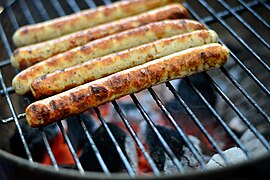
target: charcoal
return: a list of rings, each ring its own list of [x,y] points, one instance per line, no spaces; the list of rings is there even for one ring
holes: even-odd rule
[[[228,148],[225,152],[224,150],[224,155],[225,155],[230,165],[231,164],[237,164],[246,160],[247,160],[247,158],[243,151],[240,148],[234,147],[229,149]],[[219,154],[215,154],[209,161],[206,165],[207,168],[209,169],[213,169],[225,167],[226,165],[224,161],[220,155]]]
[[[103,126],[101,126],[94,132],[92,137],[105,163],[110,172],[125,172],[125,168],[123,163],[116,149],[107,132]],[[107,123],[108,126],[115,138],[123,152],[126,156],[131,164],[134,171],[137,172],[137,157],[136,148],[130,136],[120,128],[116,125],[112,123]],[[88,171],[102,172],[101,166],[96,157],[94,152],[88,142],[84,147],[81,155],[79,159],[84,169]]]
[[[146,123],[142,123],[141,128],[142,131],[140,136],[143,137],[143,141],[145,141],[150,153],[150,155],[153,159],[157,167],[160,171],[164,171],[166,160],[169,160],[168,156],[167,158],[163,147],[153,131],[152,130]],[[180,136],[176,131],[164,126],[156,126],[158,131],[160,132],[164,139],[168,144],[179,160],[182,156],[184,152],[183,153],[183,148],[184,142]]]
[[[266,154],[268,152],[266,148],[252,132],[251,132],[248,128],[242,136],[241,136],[240,140],[243,145],[245,148],[250,154],[252,158]]]
[[[66,119],[67,122],[68,132],[71,142],[75,151],[78,151],[83,148],[83,147],[87,141],[83,128],[81,126],[79,121],[77,117],[71,117]],[[93,119],[92,120],[90,113],[88,112],[86,112],[79,115],[81,120],[83,120],[84,123],[89,133],[92,134],[97,127],[97,125]]]
[[[27,143],[32,156],[34,161],[41,162],[45,154],[46,150],[46,148],[39,129],[30,127],[26,122],[27,121],[21,121],[20,123],[23,134]],[[11,139],[10,144],[11,152],[16,155],[27,159],[27,156],[21,139],[18,131],[16,130],[14,134]],[[47,138],[49,142],[56,138],[59,132],[55,122],[52,124],[45,127],[44,126],[44,130]]]

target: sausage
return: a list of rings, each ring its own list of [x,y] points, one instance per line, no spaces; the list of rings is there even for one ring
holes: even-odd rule
[[[217,42],[218,38],[217,34],[211,30],[199,30],[193,32],[162,39],[126,50],[105,56],[100,58],[92,59],[82,64],[54,72],[41,77],[34,80],[31,85],[31,89],[32,93],[36,99],[49,96],[63,91],[94,80],[117,72],[125,69],[133,67],[164,56],[189,48],[211,43]]]
[[[222,66],[227,60],[229,56],[229,50],[225,47],[217,43],[213,43],[184,50],[146,63],[129,69],[124,70],[106,77],[93,81],[42,100],[37,101],[29,105],[26,109],[26,119],[29,125],[33,127],[43,126],[85,111],[93,107],[96,107],[126,95],[138,92],[142,90],[161,83],[178,78],[187,76],[204,71]]]
[[[179,0],[129,0],[127,1],[122,1],[113,3],[109,5],[99,7],[95,9],[89,9],[81,11],[80,12],[50,20],[32,25],[27,25],[20,28],[14,33],[13,37],[13,41],[16,46],[20,46],[27,45],[51,39],[67,34],[81,30],[101,24],[122,18],[130,16],[144,12],[170,3],[179,2]]]
[[[92,41],[88,43],[52,57],[44,61],[38,63],[22,71],[13,78],[12,84],[15,90],[19,94],[25,94],[30,91],[30,86],[34,79],[55,71],[56,70],[60,70],[64,68],[70,67],[87,61],[93,58],[99,57],[116,52],[133,47],[150,42],[163,38],[192,31],[201,29],[205,29],[205,26],[201,23],[191,20],[166,20],[164,21],[156,22],[143,26],[129,30],[109,36]]]
[[[16,68],[21,70],[31,66],[36,63],[44,60],[55,55],[66,51],[75,47],[83,45],[87,43],[96,39],[137,27],[153,22],[168,19],[188,18],[188,14],[187,10],[180,4],[167,5],[167,6],[152,10],[151,11],[134,16],[104,24],[95,27],[80,31],[57,38],[43,42],[19,48],[14,51],[11,60],[11,64]]]

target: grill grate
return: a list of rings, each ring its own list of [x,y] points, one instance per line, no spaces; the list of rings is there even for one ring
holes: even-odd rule
[[[266,60],[269,55],[270,46],[268,40],[266,40],[267,35],[259,35],[263,32],[269,30],[269,23],[265,17],[258,11],[262,8],[269,13],[269,1],[257,1],[239,0],[233,4],[222,0],[217,2],[202,0],[197,1],[199,2],[188,1],[183,4],[189,11],[193,18],[205,24],[210,28],[216,30],[221,37],[225,31],[230,34],[230,38],[237,42],[246,56],[253,61],[258,61],[258,66],[262,66],[263,72],[269,77],[269,64]],[[31,24],[58,16],[63,16],[70,13],[80,11],[81,8],[96,8],[96,3],[92,0],[79,1],[73,0],[51,1],[45,2],[41,0],[19,0],[10,6],[6,6],[3,14],[1,15],[0,34],[1,39],[0,46],[5,52],[1,52],[0,67],[0,80],[2,89],[0,91],[2,98],[6,103],[4,103],[11,117],[7,118],[2,118],[7,114],[1,115],[1,124],[14,123],[22,141],[27,157],[30,163],[34,162],[19,121],[25,119],[25,113],[18,108],[16,102],[12,96],[16,95],[13,88],[9,85],[13,76],[6,73],[6,69],[12,69],[14,75],[18,72],[11,67],[9,58],[15,48],[11,42],[10,38],[15,29],[24,24]],[[238,102],[234,102],[225,91],[222,83],[218,82],[214,73],[207,71],[204,75],[220,97],[239,118],[253,133],[269,152],[270,146],[266,139],[249,118],[247,113],[243,113],[239,108]],[[265,99],[265,105],[258,101],[244,85],[240,83],[237,74],[232,74],[230,64],[220,68],[220,74],[226,79],[226,83],[231,83],[240,92],[241,98],[246,99],[250,106],[252,106],[260,117],[269,125],[270,121],[269,114],[266,112],[267,106],[269,110],[269,100]],[[184,130],[177,123],[173,116],[154,90],[150,87],[148,90],[154,100],[171,125],[183,139],[187,147],[192,153],[199,164],[202,170],[206,170],[206,164],[199,151],[190,140]],[[236,49],[220,38],[219,43],[228,45],[231,50],[232,64],[238,68],[255,83],[260,95],[264,94],[268,99],[270,95],[268,82],[263,82],[244,59],[242,55],[238,53]],[[249,153],[233,130],[229,127],[228,123],[218,110],[213,107],[196,87],[188,77],[183,80],[191,87],[224,130],[237,146],[242,149],[247,158],[251,158]],[[222,149],[201,122],[200,118],[193,111],[169,81],[166,86],[184,108],[192,120],[204,135],[207,140],[220,155],[227,164],[230,164]],[[186,173],[180,162],[158,130],[156,125],[138,99],[135,94],[130,95],[130,96],[143,118],[157,137],[161,144],[164,150],[175,165],[180,174]],[[142,153],[152,170],[154,175],[159,176],[162,174],[157,167],[117,102],[113,100],[112,104],[138,148]],[[101,114],[99,108],[94,108],[95,113],[112,141],[129,176],[132,177],[136,176],[130,164],[111,131],[105,119]],[[77,115],[77,119],[105,175],[109,176],[111,175],[96,145],[89,132],[81,115]],[[61,132],[75,162],[76,168],[81,174],[85,173],[68,135],[65,130],[62,122],[58,122],[57,125]],[[255,38],[259,45],[262,49],[258,51],[253,45],[241,36],[230,23],[231,18],[236,21]],[[53,154],[46,134],[44,128],[39,128],[44,143],[54,169],[58,172],[60,169]],[[247,12],[262,25],[263,29],[260,33],[256,27],[252,27],[248,21],[241,16]],[[30,97],[25,97],[25,104],[29,104],[32,101]],[[2,25],[6,17],[9,21],[6,26]],[[103,0],[103,4],[110,4],[111,0]],[[268,53],[265,55],[261,54],[262,50]],[[202,11],[197,11],[202,8],[205,9]],[[20,13],[22,17],[17,17]]]

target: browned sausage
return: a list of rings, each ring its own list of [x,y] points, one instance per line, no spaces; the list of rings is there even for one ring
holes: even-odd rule
[[[91,81],[134,66],[139,65],[158,58],[189,48],[211,43],[217,42],[218,38],[217,34],[211,30],[200,30],[196,31],[158,40],[154,42],[135,47],[130,49],[119,52],[105,56],[100,58],[92,59],[82,64],[54,72],[41,77],[33,81],[31,85],[31,89],[32,93],[36,99],[49,96]]]
[[[43,126],[82,112],[88,109],[111,101],[126,95],[138,92],[142,90],[161,83],[174,79],[187,76],[214,68],[218,68],[226,62],[229,56],[229,50],[225,47],[219,44],[213,43],[215,44],[210,44],[187,49],[144,64],[128,69],[119,72],[103,78],[96,80],[61,93],[39,101],[37,101],[29,105],[26,109],[26,120],[31,127]]]
[[[159,21],[167,19],[187,18],[188,14],[186,9],[182,5],[178,4],[167,5],[167,6],[152,10],[148,12],[116,21],[94,27],[81,31],[80,31],[47,41],[23,47],[16,49],[13,53],[11,60],[11,64],[16,68],[21,70],[31,66],[36,63],[44,60],[55,55],[66,51],[75,47],[83,45],[87,43],[96,39],[100,38],[123,31],[141,26],[152,22]]]
[[[91,27],[104,23],[130,16],[137,14],[171,3],[175,2],[179,2],[179,0],[131,0],[127,1],[121,1],[113,3],[109,5],[99,7],[95,9],[89,9],[81,11],[80,12],[50,20],[32,25],[23,26],[16,31],[13,36],[13,40],[14,44],[18,46],[27,45],[47,40],[54,38]]]
[[[78,47],[52,57],[44,61],[38,63],[24,70],[17,75],[15,77],[12,82],[13,87],[18,94],[24,94],[30,91],[30,86],[34,79],[55,71],[55,70],[59,70],[79,64],[87,61],[93,58],[99,57],[143,44],[167,37],[188,32],[205,28],[205,26],[197,21],[189,20],[166,20],[164,21],[156,22],[143,26],[129,30],[109,36],[89,42],[83,46]]]

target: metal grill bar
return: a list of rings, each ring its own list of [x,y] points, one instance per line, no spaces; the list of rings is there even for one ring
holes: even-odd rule
[[[269,96],[270,96],[270,92],[262,82],[247,68],[235,54],[231,51],[230,52],[231,57],[233,57],[233,58],[238,64],[247,74],[250,78],[251,77],[254,82]],[[206,23],[204,19],[200,18],[200,17],[192,7],[191,9],[191,7],[188,3],[184,3],[185,7],[187,8],[191,15],[195,17],[195,19],[196,19],[201,22],[204,23]],[[225,44],[220,38],[219,41],[221,44]],[[210,27],[206,25],[208,28]]]
[[[214,149],[216,149],[219,154],[224,161],[226,165],[227,164],[229,163],[227,158],[224,154],[220,147],[219,147],[215,141],[207,131],[196,116],[188,106],[184,100],[181,97],[176,90],[169,81],[168,83],[167,81],[166,85],[168,88],[173,94],[178,101],[185,109],[197,126],[205,136],[209,142],[210,142]]]
[[[184,174],[184,170],[182,165],[174,154],[173,152],[158,130],[157,129],[155,125],[146,112],[134,94],[131,94],[130,96],[144,118],[149,126],[155,134],[158,139],[162,145],[162,146],[167,154],[171,159],[176,166],[180,173],[183,174]]]
[[[49,157],[52,163],[54,168],[57,170],[59,170],[58,166],[52,152],[50,147],[48,141],[47,137],[44,134],[46,133],[43,131],[39,132],[41,133],[43,141],[47,150]],[[17,26],[18,24],[16,19],[12,11],[10,11],[9,16],[11,16],[13,21],[12,22],[14,28],[18,28]],[[26,14],[33,20],[33,18],[30,12],[30,11],[26,5],[24,1],[22,1],[22,4],[27,8],[26,11],[28,10],[29,13],[23,13]],[[22,118],[25,117],[25,113],[21,114],[20,115],[19,113],[18,118]],[[30,102],[31,103],[29,99],[30,98],[25,98],[25,99],[29,105]],[[18,134],[24,138],[23,134],[21,132]],[[30,154],[31,157],[30,151],[28,150],[29,151],[29,155],[27,153],[28,156],[28,158]],[[31,22],[28,19],[29,23]],[[15,121],[17,120],[13,118]],[[25,149],[26,151],[27,152],[27,149]],[[6,122],[8,122],[7,120]],[[31,158],[32,160],[32,157]]]
[[[69,137],[68,136],[68,135],[65,130],[63,124],[62,126],[62,122],[57,122],[58,126],[59,127],[65,141],[73,158],[75,162],[75,164],[77,168],[81,174],[84,174],[84,170],[80,162],[75,150],[74,149]]]
[[[203,0],[199,1],[199,3],[206,8],[206,10],[214,17],[234,36],[238,41],[239,42],[250,52],[263,67],[269,72],[270,72],[270,68],[261,58],[251,47],[247,45],[247,44],[233,29],[223,20],[220,17],[216,16],[216,13],[213,8],[210,7],[208,3]]]
[[[76,2],[73,0],[67,0],[68,3],[70,7],[71,7],[74,12],[76,12],[80,11],[80,9]]]
[[[248,23],[244,21],[244,19],[240,16],[234,11],[233,11],[231,6],[230,6],[225,2],[223,0],[219,0],[219,1],[223,6],[224,7],[235,17],[251,32],[261,41],[264,45],[265,46],[269,49],[270,49],[270,45],[254,30]]]
[[[56,10],[60,17],[61,16],[65,16],[66,15],[59,2],[57,1],[59,0],[50,0],[51,3]]]
[[[268,5],[265,1],[259,0],[258,0],[263,6],[269,10],[270,10],[270,5]]]
[[[212,9],[209,11],[212,15],[205,18],[201,19],[190,6],[186,2],[185,4],[187,8],[195,18],[204,23],[210,23],[218,21],[227,29],[232,30],[231,34],[259,61],[262,61],[262,65],[269,73],[269,67],[245,42],[241,42],[241,38],[224,22],[223,18],[234,16],[248,29],[269,49],[269,44],[248,25],[237,13],[241,12],[247,9],[260,20],[261,18],[268,29],[270,25],[251,9],[251,7],[256,7],[258,2],[254,1],[243,4],[242,0],[237,0],[243,5],[230,9],[231,7],[221,0],[220,2],[227,10],[217,13]],[[12,112],[12,117],[5,119],[1,119],[2,123],[15,122],[18,131],[22,139],[26,153],[30,162],[33,161],[27,144],[24,139],[23,133],[17,120],[25,117],[25,113],[19,114],[16,116],[15,110],[9,97],[9,94],[14,93],[14,89],[11,87],[6,87],[3,77],[0,70],[0,78],[3,89],[0,90],[0,94],[5,97],[8,103],[10,111]],[[184,140],[188,147],[194,155],[204,170],[205,164],[201,156],[197,150],[180,127],[176,123],[155,92],[150,87],[149,91],[153,98],[157,104],[180,135]],[[164,149],[173,161],[180,172],[184,174],[183,168],[178,160],[170,148],[156,128],[155,125],[149,117],[134,94],[131,97],[144,118],[160,141]],[[118,104],[114,101],[112,103],[141,152],[144,154],[155,175],[161,175],[152,159],[146,151],[130,124],[124,115]],[[185,108],[190,116],[224,160],[227,164],[228,163],[225,155],[210,135],[201,124],[195,115],[183,100],[171,84],[167,83],[168,88]],[[218,86],[210,76],[206,74],[210,82],[216,90],[224,99],[251,130],[255,135],[269,151],[270,146],[263,136],[248,121]],[[186,81],[201,99],[221,125],[234,141],[245,153],[248,158],[249,154],[236,136],[224,121],[207,101],[195,86],[194,86],[187,77]],[[130,176],[134,177],[135,175],[127,159],[99,111],[98,108],[94,108],[104,128],[109,135],[123,162]],[[269,123],[269,116],[233,77],[225,68],[220,68],[223,73],[260,113]],[[109,176],[110,174],[95,144],[82,119],[79,116],[77,117],[84,132],[105,174]],[[58,125],[61,131],[73,157],[78,170],[82,173],[85,173],[79,161],[78,157],[62,124],[58,121]],[[270,95],[269,91],[245,65],[240,60],[237,56],[231,53],[231,55],[239,65],[256,83],[269,97]],[[51,150],[49,143],[43,128],[41,128],[40,131],[44,143],[50,158],[55,169],[58,170],[59,168]],[[29,23],[34,23],[34,18],[24,0],[19,0],[19,3],[24,15]],[[46,20],[51,18],[40,0],[34,2],[35,7],[37,8],[42,18]],[[0,25],[1,38],[4,44],[7,53],[10,56],[12,52],[1,23]],[[19,26],[11,8],[8,7],[6,10],[10,19],[14,29],[17,29]],[[51,3],[60,16],[64,16],[65,13],[59,2],[51,0]],[[67,0],[67,2],[73,11],[77,13],[80,9],[75,0]],[[94,1],[90,0],[84,0],[91,9],[96,7]],[[0,68],[4,67],[10,64],[8,59],[0,62]],[[111,0],[104,0],[104,4],[110,4]],[[259,2],[262,4],[269,9],[269,6],[264,2]],[[204,7],[211,7],[204,1],[203,1]],[[25,101],[29,101],[28,97]]]
[[[34,3],[34,4],[40,13],[43,19],[47,20],[50,19],[50,18],[46,10],[41,1],[42,0],[37,0],[33,1]]]
[[[141,151],[145,157],[148,163],[152,169],[154,174],[158,176],[160,176],[160,173],[158,169],[153,160],[147,152],[142,143],[139,139],[135,132],[131,126],[129,122],[126,118],[123,112],[119,106],[116,101],[111,102],[118,113],[120,117],[124,123],[130,134],[134,140]]]
[[[25,150],[26,156],[27,156],[29,161],[32,163],[33,163],[33,159],[31,154],[27,143],[24,136],[23,137],[23,133],[18,121],[16,113],[11,100],[6,90],[6,86],[3,78],[1,70],[0,71],[0,82],[5,94],[5,97],[7,101],[10,111],[11,112],[15,122],[16,127],[19,133],[20,137],[22,141],[23,146]]]
[[[152,88],[149,88],[148,90],[157,104],[166,116],[170,122],[174,127],[177,131],[180,136],[182,137],[185,142],[187,146],[191,151],[202,168],[202,170],[205,170],[205,163],[203,159],[202,160],[202,155],[200,154],[196,148],[191,142],[187,136],[181,128],[177,124],[170,113],[165,107],[163,103],[161,101],[158,96]]]
[[[15,92],[13,87],[7,87],[6,89],[8,93],[9,94],[10,94]],[[1,97],[2,96],[4,96],[5,95],[4,90],[0,90]]]
[[[10,57],[12,53],[11,48],[8,41],[4,31],[3,28],[2,24],[0,22],[0,35],[5,47],[6,51],[7,52],[9,57]]]
[[[80,124],[83,129],[84,132],[91,147],[94,152],[95,156],[97,157],[98,161],[99,162],[102,169],[106,176],[109,176],[110,174],[110,173],[104,161],[101,156],[99,151],[94,142],[84,122],[80,116],[76,116],[78,119]]]
[[[223,18],[230,17],[230,13],[226,10],[223,11],[219,12],[218,11],[217,16],[220,16],[218,17]],[[211,23],[216,22],[215,18],[212,16],[208,16],[204,18],[206,24],[207,23]],[[256,1],[250,1],[252,2],[248,2],[247,5],[247,6],[252,7],[256,7],[259,3]],[[238,6],[233,8],[234,11],[240,13],[238,12],[243,12],[244,10],[245,9],[241,6]]]
[[[8,58],[7,60],[1,61],[0,64],[0,68],[10,65],[10,60]]]
[[[269,29],[270,29],[270,27],[269,23],[266,22],[263,18],[264,17],[262,17],[252,9],[251,10],[250,6],[246,5],[246,3],[242,0],[238,0],[239,3],[247,9],[250,13],[254,15],[254,17],[255,17]]]
[[[203,96],[199,91],[192,83],[189,78],[185,78],[186,81],[192,88],[201,99],[210,111],[211,111],[214,116],[225,130],[230,136],[239,147],[240,148],[241,148],[249,159],[250,155],[246,149],[242,144],[239,139],[235,134],[224,121],[220,116],[209,103]]]
[[[134,172],[129,162],[123,152],[115,138],[108,126],[105,120],[102,116],[98,108],[94,108],[94,112],[95,111],[103,126],[108,134],[116,149],[128,173],[131,177],[135,177],[136,174]]]
[[[270,122],[270,118],[264,110],[262,110],[262,109],[255,101],[247,92],[239,83],[239,81],[238,83],[231,74],[229,74],[227,70],[223,67],[221,67],[221,70],[226,76],[231,81],[246,98],[257,110],[266,120],[269,124]]]
[[[93,150],[94,151],[99,163],[100,163],[101,167],[103,170],[105,174],[109,175],[109,172],[102,158],[101,157],[99,152],[94,142],[90,136],[88,130],[86,133],[85,129],[86,131],[87,129],[83,127],[85,127],[84,123],[82,121],[80,122],[85,133],[87,138],[90,143],[91,146]],[[62,128],[64,127],[59,127],[62,133],[64,138],[67,143],[68,147],[69,148],[72,155],[74,159],[76,167],[78,168],[80,172],[84,172],[84,171],[81,165],[74,149],[73,146],[72,146],[69,138],[63,129]],[[55,6],[58,8],[57,11],[57,13],[59,9],[61,13],[62,8],[61,7],[59,3],[59,6]],[[49,153],[50,159],[55,159],[52,153]],[[45,147],[48,149],[50,149],[50,147]],[[45,20],[47,20],[46,18]],[[59,126],[59,122],[58,125]],[[48,143],[47,145],[49,145]],[[45,11],[46,13],[46,10]],[[64,133],[66,134],[63,134]],[[46,143],[45,144],[46,146]]]
[[[103,0],[104,4],[107,5],[112,3],[111,0]]]
[[[34,24],[35,22],[35,21],[29,9],[24,0],[18,0],[18,1],[23,12],[29,24]]]
[[[269,151],[269,144],[265,139],[256,129],[242,114],[230,100],[218,86],[212,79],[209,75],[207,76],[209,80],[213,85],[213,86],[222,97],[230,106],[238,115],[241,119],[248,127],[254,134],[262,143]],[[186,7],[188,8],[188,9],[199,21],[202,20],[201,22],[203,22],[203,21],[195,12],[191,7],[187,5]],[[231,51],[231,53],[234,57],[234,58],[238,60],[238,59]],[[215,16],[214,13],[211,13],[211,14]],[[259,84],[261,84],[261,83],[258,79]],[[204,3],[205,7],[207,6]],[[221,43],[224,43],[221,41],[220,39]],[[270,95],[268,93],[266,94]],[[253,76],[255,77],[254,74]],[[266,91],[269,92],[268,90]],[[239,61],[240,63],[240,60]]]
[[[209,80],[215,89],[221,96],[230,106],[235,112],[239,117],[247,126],[254,134],[266,148],[266,149],[270,150],[270,146],[266,139],[260,134],[257,130],[248,120],[238,109],[229,98],[220,88],[208,74],[206,72],[207,76],[208,80]]]
[[[84,2],[89,6],[87,7],[95,9],[96,7],[96,5],[93,0],[84,0]]]
[[[57,170],[58,172],[59,168],[57,164],[56,159],[55,159],[52,151],[50,147],[49,142],[45,133],[44,128],[40,128],[39,130],[41,134],[44,144],[49,155],[50,161],[51,159],[52,164],[56,171]]]

